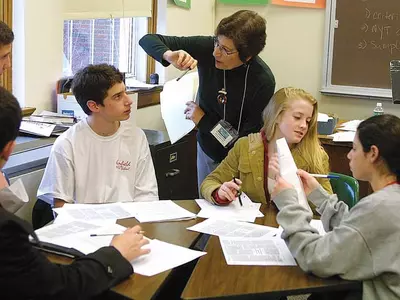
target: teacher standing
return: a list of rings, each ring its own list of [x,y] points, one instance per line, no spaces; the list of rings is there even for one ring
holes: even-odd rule
[[[198,184],[200,186],[204,178],[217,167],[220,162],[224,159],[238,137],[246,136],[250,133],[259,132],[263,124],[261,115],[264,108],[268,103],[275,90],[275,79],[269,67],[258,55],[264,49],[266,38],[266,20],[255,12],[247,10],[241,10],[221,20],[215,31],[215,36],[193,36],[187,37],[165,36],[157,34],[147,34],[139,42],[140,46],[152,57],[166,67],[171,64],[180,70],[194,69],[197,65],[199,77],[198,102],[189,101],[185,110],[186,118],[192,120],[197,126],[197,162]]]

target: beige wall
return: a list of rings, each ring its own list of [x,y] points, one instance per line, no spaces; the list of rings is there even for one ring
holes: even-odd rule
[[[292,86],[304,88],[313,94],[319,99],[320,111],[330,113],[336,113],[339,117],[349,119],[365,118],[372,115],[372,111],[376,105],[377,100],[324,96],[319,93],[322,80],[322,68],[324,44],[325,9],[309,9],[278,6],[274,5],[262,6],[249,6],[227,5],[217,2],[216,9],[216,25],[224,17],[240,9],[251,9],[257,11],[267,19],[267,44],[265,49],[260,55],[271,68],[276,77],[277,87]],[[400,116],[400,105],[395,105],[388,101],[383,101],[383,106],[386,113],[392,113]]]

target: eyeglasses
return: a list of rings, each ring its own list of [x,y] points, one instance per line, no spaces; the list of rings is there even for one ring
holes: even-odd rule
[[[218,47],[218,48],[223,55],[228,56],[238,52],[237,50],[230,51],[225,48],[224,46],[220,45],[218,38],[215,36],[213,37],[214,43],[214,48]]]

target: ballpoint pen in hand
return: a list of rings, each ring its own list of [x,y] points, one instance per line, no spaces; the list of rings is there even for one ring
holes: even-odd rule
[[[313,177],[317,178],[321,178],[336,179],[341,178],[337,175],[327,174],[308,174],[311,175]]]
[[[237,189],[237,195],[239,200],[240,206],[243,206],[241,198],[241,194],[242,192],[240,188],[238,191]],[[235,184],[237,184],[236,179],[237,178],[233,177],[233,180]]]
[[[189,68],[177,78],[176,81],[178,81],[192,69]]]
[[[90,234],[90,237],[105,236],[113,236],[122,234],[124,232],[119,232],[121,233],[104,233],[94,234]],[[143,234],[146,232],[144,231],[139,231],[138,234]]]

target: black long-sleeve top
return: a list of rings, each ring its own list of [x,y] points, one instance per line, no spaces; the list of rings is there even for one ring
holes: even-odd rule
[[[215,67],[215,59],[212,54],[214,49],[214,44],[212,36],[200,36],[184,37],[166,36],[155,34],[146,34],[139,42],[140,46],[152,57],[164,66],[169,66],[168,62],[163,59],[163,54],[168,50],[183,50],[187,52],[198,61],[199,86],[198,93],[199,106],[206,113],[197,125],[198,129],[197,138],[200,145],[204,152],[216,162],[221,162],[227,155],[229,148],[224,148],[209,131],[224,117],[224,105],[217,101],[218,91],[224,87],[224,71]],[[240,137],[259,131],[263,125],[262,112],[275,91],[275,79],[268,65],[260,58],[256,56],[249,61],[249,66],[242,117],[239,134]],[[237,131],[245,83],[246,65],[242,65],[234,69],[225,71],[227,96],[226,111],[226,119]]]
[[[51,262],[29,242],[29,235],[35,236],[31,225],[5,210],[0,205],[0,299],[86,299],[100,294],[127,277],[133,273],[132,265],[112,246],[104,247],[93,253],[75,260],[71,265],[58,265]],[[8,190],[4,189],[0,191],[0,197]]]

